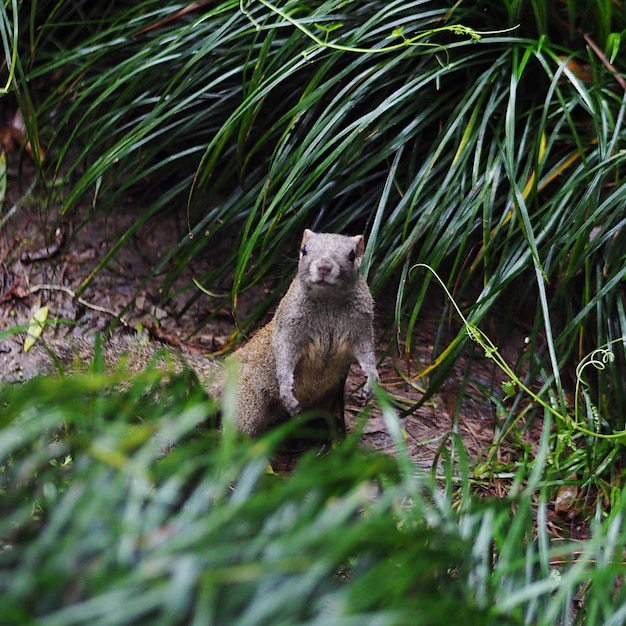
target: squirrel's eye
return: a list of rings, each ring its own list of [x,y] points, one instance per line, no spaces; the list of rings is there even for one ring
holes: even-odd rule
[[[304,256],[307,254],[307,250],[306,246],[303,246],[301,250],[301,255]]]
[[[349,261],[352,263],[355,261],[356,255],[353,249],[349,254],[348,257]]]

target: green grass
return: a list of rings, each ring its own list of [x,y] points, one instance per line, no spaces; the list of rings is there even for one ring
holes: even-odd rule
[[[288,477],[268,473],[269,461],[287,433],[279,430],[254,441],[244,441],[228,428],[220,434],[203,423],[214,407],[189,392],[186,382],[174,379],[168,391],[168,407],[145,404],[145,390],[158,382],[155,372],[145,374],[124,394],[109,392],[123,374],[106,377],[92,373],[63,379],[42,378],[1,391],[0,472],[0,592],[3,598],[3,623],[78,624],[194,623],[209,624],[321,623],[442,624],[457,621],[470,624],[567,624],[576,609],[578,624],[619,624],[623,610],[623,504],[618,502],[608,516],[599,509],[585,541],[554,540],[550,522],[556,484],[546,479],[545,462],[550,453],[550,415],[533,468],[520,467],[504,499],[479,498],[466,464],[458,473],[445,461],[442,477],[420,473],[411,464],[400,435],[395,458],[364,450],[353,436],[323,456],[308,452]],[[397,418],[385,408],[389,429],[399,432]]]
[[[398,424],[398,461],[366,453],[349,440],[324,458],[308,457],[288,480],[266,474],[267,459],[280,438],[278,433],[253,443],[195,428],[207,411],[180,386],[169,409],[145,409],[139,387],[122,396],[95,393],[112,381],[97,377],[42,381],[2,392],[0,451],[2,472],[0,588],[13,623],[39,617],[46,623],[214,622],[359,623],[433,623],[460,615],[469,623],[567,624],[579,602],[578,624],[617,624],[623,622],[622,478],[626,372],[624,290],[624,12],[620,2],[343,2],[202,2],[190,5],[151,0],[134,3],[40,1],[0,9],[5,103],[21,106],[35,156],[45,147],[38,192],[43,214],[56,208],[74,223],[74,237],[95,211],[114,212],[124,198],[147,209],[100,261],[104,267],[147,219],[185,207],[191,230],[153,271],[166,274],[165,298],[183,267],[235,232],[237,245],[219,267],[195,278],[236,308],[238,295],[264,278],[284,275],[280,262],[304,227],[367,234],[366,272],[376,296],[391,294],[397,326],[414,352],[417,330],[440,292],[423,263],[440,274],[470,325],[488,329],[493,347],[505,345],[512,328],[521,328],[529,340],[512,372],[519,384],[493,396],[503,434],[534,416],[544,429],[537,459],[519,444],[519,457],[499,466],[497,438],[486,462],[443,454],[444,476],[418,476],[406,459]],[[471,342],[457,315],[439,321],[429,372],[420,382],[432,397]],[[552,506],[559,487],[572,478],[584,492],[589,539],[554,543]],[[497,481],[505,471],[510,494],[503,501],[477,498],[483,480]],[[605,359],[575,375],[577,364],[603,346]],[[188,306],[203,295],[192,282],[184,287]],[[274,303],[278,289],[254,310],[258,316]],[[177,442],[170,455],[159,452],[169,439]]]

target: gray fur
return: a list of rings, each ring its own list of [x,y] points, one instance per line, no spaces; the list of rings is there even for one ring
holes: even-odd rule
[[[303,235],[298,272],[280,303],[272,320],[232,356],[240,363],[240,388],[238,400],[239,429],[253,436],[265,430],[277,413],[292,415],[308,410],[343,411],[343,388],[351,362],[356,359],[367,378],[366,395],[371,395],[371,384],[378,381],[374,352],[373,328],[374,304],[367,284],[359,272],[365,248],[363,236],[350,237],[333,234],[317,234],[307,229]]]

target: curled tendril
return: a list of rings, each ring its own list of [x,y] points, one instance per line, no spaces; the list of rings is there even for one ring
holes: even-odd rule
[[[582,375],[584,369],[589,366],[595,367],[598,371],[602,371],[606,369],[607,365],[613,363],[615,359],[615,355],[613,351],[607,348],[598,348],[584,358],[578,365],[576,369],[576,377],[583,382]]]
[[[594,425],[596,430],[599,430],[601,425],[601,418],[600,413],[596,405],[595,404],[591,404],[591,412]]]

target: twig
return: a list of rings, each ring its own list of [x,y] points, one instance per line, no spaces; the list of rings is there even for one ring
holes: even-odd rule
[[[557,554],[552,556],[549,561],[551,566],[564,565],[572,564],[572,560],[576,562],[581,561],[581,557],[588,555],[590,552],[583,550],[576,550],[569,554]],[[626,554],[622,554],[622,560],[617,560],[611,559],[608,563],[612,565],[618,564],[622,565],[626,565]],[[594,564],[598,562],[597,558],[590,557],[585,559],[589,563]]]
[[[90,309],[116,317],[118,317],[118,314],[112,310],[89,302],[82,298],[77,296],[75,292],[71,289],[62,285],[46,284],[37,284],[39,285],[34,285],[29,288],[29,293],[33,293],[44,290],[60,291],[68,295],[73,299],[74,299],[80,304]],[[123,317],[119,317],[120,321],[127,327],[127,323]]]

